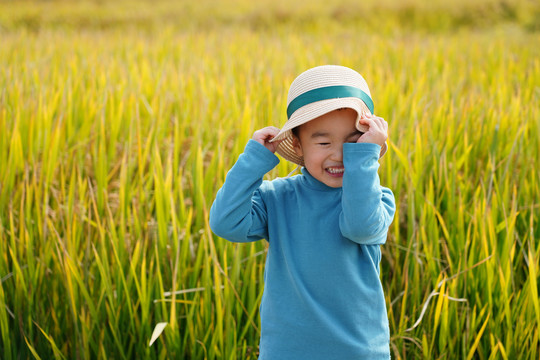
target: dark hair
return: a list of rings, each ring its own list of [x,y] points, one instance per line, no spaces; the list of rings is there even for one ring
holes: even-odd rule
[[[293,135],[297,138],[299,138],[299,126],[297,126],[293,128],[292,127],[291,131]]]

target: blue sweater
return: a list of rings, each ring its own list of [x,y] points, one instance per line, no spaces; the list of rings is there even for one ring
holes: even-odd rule
[[[254,140],[250,140],[236,163],[228,173],[224,185],[218,192],[210,212],[210,226],[217,235],[234,242],[245,242],[267,239],[269,244],[265,270],[265,288],[260,308],[261,324],[260,359],[268,360],[305,359],[390,359],[388,321],[383,290],[379,277],[380,245],[385,243],[388,229],[395,211],[394,196],[390,190],[380,186],[378,174],[380,145],[344,143],[343,153],[345,170],[342,188],[332,188],[317,180],[303,167],[301,175],[269,181],[262,181],[263,176],[277,165],[279,160],[273,153]]]

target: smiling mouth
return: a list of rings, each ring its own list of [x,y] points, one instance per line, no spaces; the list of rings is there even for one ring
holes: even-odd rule
[[[328,173],[333,176],[343,176],[344,170],[346,170],[342,167],[336,168],[338,167],[330,167],[325,169],[327,172]]]

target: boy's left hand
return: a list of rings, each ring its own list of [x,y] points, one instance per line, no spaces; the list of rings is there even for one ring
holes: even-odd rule
[[[368,131],[366,132],[358,138],[357,143],[374,143],[379,145],[382,147],[387,139],[388,135],[388,124],[383,118],[373,115],[365,115],[360,118],[359,122],[360,124],[368,126]]]

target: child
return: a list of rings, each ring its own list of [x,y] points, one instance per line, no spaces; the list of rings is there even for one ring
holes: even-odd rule
[[[379,185],[378,160],[386,151],[387,123],[381,118],[373,116],[373,104],[368,86],[360,74],[347,67],[328,65],[308,70],[297,77],[291,85],[288,96],[288,120],[282,129],[267,127],[256,131],[233,167],[228,173],[224,185],[218,192],[210,213],[210,226],[217,235],[234,242],[246,242],[267,239],[269,244],[265,270],[265,288],[260,309],[261,323],[260,360],[309,359],[390,359],[389,329],[383,289],[379,277],[380,245],[384,244],[395,210],[394,196],[390,190]],[[302,166],[301,175],[264,182],[262,177],[278,164],[277,152],[284,158]]]

